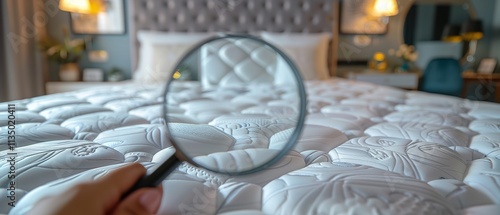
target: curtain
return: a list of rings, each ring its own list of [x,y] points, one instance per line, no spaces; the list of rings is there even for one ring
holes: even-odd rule
[[[4,4],[0,3],[0,102],[7,100],[6,85],[6,80],[5,71],[6,71],[5,64],[6,66],[5,57],[4,36],[4,22],[3,13],[4,15],[3,9],[3,5]]]
[[[40,37],[44,37],[46,33],[45,30],[48,20],[48,16],[52,14],[54,10],[44,4],[44,1],[36,0],[1,0],[2,29],[0,33],[4,36],[0,42],[3,43],[0,47],[4,49],[0,52],[0,64],[0,78],[3,88],[0,94],[0,101],[7,101],[27,98],[44,94],[44,78],[47,73],[47,64],[42,54],[37,47],[37,42]]]

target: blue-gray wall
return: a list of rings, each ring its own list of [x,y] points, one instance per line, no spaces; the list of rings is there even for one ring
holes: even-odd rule
[[[104,50],[108,52],[108,59],[106,62],[98,63],[89,61],[86,52],[78,64],[82,70],[86,68],[98,68],[103,69],[104,72],[107,72],[114,67],[121,69],[125,74],[127,78],[130,78],[132,70],[131,65],[131,60],[129,28],[128,23],[126,23],[126,30],[125,34],[119,35],[93,35],[94,39],[92,45],[92,50]],[[47,29],[48,35],[61,41],[63,37],[63,28],[70,30],[70,14],[67,12],[60,11],[54,16],[49,18]],[[53,81],[58,80],[58,68],[57,64],[52,62],[50,65],[50,80]],[[125,20],[127,20],[128,12],[128,1],[124,0]],[[78,38],[86,36],[84,35],[77,35],[71,34],[72,38]]]
[[[436,8],[435,5],[420,5],[416,11],[416,20],[415,41],[428,41],[432,40],[434,35],[433,34],[435,15]]]
[[[472,4],[477,12],[477,17],[482,20],[483,24],[484,37],[478,41],[478,45],[476,54],[476,58],[478,61],[483,58],[490,57],[490,53],[492,45],[494,38],[494,27],[493,23],[496,5],[500,4],[500,1],[494,0],[472,0]],[[496,11],[496,13],[500,13],[500,11]]]
[[[406,11],[412,4],[413,0],[398,0],[401,14],[391,17],[388,26],[388,32],[384,35],[370,35],[372,42],[370,46],[359,48],[354,46],[354,39],[355,35],[339,35],[340,45],[346,47],[352,47],[347,51],[340,49],[338,52],[339,60],[344,61],[361,61],[370,59],[375,52],[381,51],[385,52],[389,49],[398,47],[403,42],[403,26],[405,19]],[[492,43],[494,39],[493,30],[494,28],[493,23],[494,15],[498,18],[498,23],[496,28],[500,28],[500,16],[495,14],[500,14],[500,1],[496,0],[470,0],[477,13],[478,18],[483,20],[485,37],[478,42],[477,59],[485,58],[490,56]],[[428,34],[433,30],[433,15],[434,6],[424,6],[425,10],[417,11],[417,16],[424,15],[421,19],[417,20],[417,27],[425,27],[430,30],[428,32],[420,30],[421,35],[415,35],[421,39],[432,38],[432,34]],[[455,4],[466,0],[440,0],[440,2]],[[420,2],[428,3],[433,1],[425,0]],[[452,16],[452,21],[458,18]],[[500,49],[500,41],[498,41],[499,47]]]
[[[491,48],[490,53],[491,57],[494,57],[500,61],[500,3],[497,2],[494,10],[495,11],[493,19],[493,39]]]
[[[80,63],[80,68],[100,68],[106,71],[114,67],[118,67],[124,72],[129,79],[133,70],[131,67],[129,26],[127,25],[127,30],[125,34],[121,35],[94,35],[93,50],[104,50],[108,52],[109,58],[107,62],[101,63],[88,62],[87,56],[84,56]],[[500,39],[494,37],[494,31],[500,31],[500,2],[493,0],[470,0],[477,11],[478,18],[482,19],[484,23],[485,37],[478,42],[477,59],[493,56],[500,60]],[[389,25],[389,32],[385,35],[380,35],[372,36],[373,41],[371,46],[360,48],[344,54],[339,48],[339,60],[366,60],[371,58],[374,52],[379,51],[386,51],[391,48],[396,48],[402,41],[402,30],[397,27],[405,19],[401,14],[391,18]],[[50,35],[57,38],[62,38],[62,28],[65,27],[69,28],[70,17],[69,13],[60,11],[53,17],[49,17],[49,23],[47,29]],[[340,43],[348,44],[352,44],[353,35],[339,35]],[[52,63],[50,68],[51,80],[57,80],[57,68],[56,64]],[[432,29],[429,23],[433,23],[432,20],[418,20],[416,25],[427,25],[428,29]],[[409,0],[398,0],[402,8],[407,7]],[[128,0],[124,0],[124,9],[127,17],[128,13]],[[430,36],[423,32],[422,35],[418,35],[419,38],[424,39]],[[81,35],[72,35],[75,37],[81,37]]]

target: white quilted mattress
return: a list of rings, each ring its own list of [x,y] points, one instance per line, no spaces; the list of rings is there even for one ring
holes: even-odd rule
[[[217,214],[232,215],[257,214],[500,214],[500,104],[468,101],[458,98],[397,89],[339,79],[326,81],[306,83],[308,98],[308,114],[302,135],[294,149],[270,169],[251,175],[232,177],[213,173],[184,164],[163,182],[164,195],[159,214]],[[140,162],[150,169],[172,154],[173,150],[166,136],[166,128],[161,125],[161,105],[163,86],[130,85],[87,90],[11,102],[16,104],[17,136],[17,165],[16,188],[17,206],[13,208],[1,202],[0,213],[23,214],[37,201],[48,195],[60,195],[62,190],[77,183],[93,179],[128,162]],[[195,96],[200,86],[193,84],[179,92],[179,106],[171,108],[178,122],[213,126],[223,132],[212,132],[206,140],[246,142],[252,144],[273,141],[272,135],[258,129],[236,137],[230,136],[221,117],[245,112],[256,114],[262,120],[270,119],[280,111],[270,107],[285,103],[289,98],[263,93],[236,94],[225,91],[207,93],[202,100]],[[7,127],[7,102],[0,105],[0,195],[4,200],[7,195],[8,172]],[[218,99],[234,102],[234,107],[217,106]]]

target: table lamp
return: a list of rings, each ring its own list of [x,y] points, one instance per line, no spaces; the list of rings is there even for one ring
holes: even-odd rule
[[[461,35],[463,39],[469,43],[469,47],[467,52],[463,59],[462,58],[461,62],[464,67],[471,67],[475,60],[475,55],[477,47],[477,41],[483,37],[483,30],[482,21],[480,20],[470,20],[464,23],[463,24],[461,30]]]
[[[461,35],[461,29],[460,25],[453,25],[449,24],[447,25],[446,25],[443,31],[442,40],[446,42],[452,42],[457,43],[462,42],[463,39]]]
[[[102,0],[60,0],[59,4],[59,8],[60,10],[74,13],[89,14],[97,14],[103,11],[103,9],[104,9]]]
[[[373,3],[373,8],[371,12],[373,16],[380,17],[396,16],[399,12],[398,5],[396,0],[375,0],[374,5]]]

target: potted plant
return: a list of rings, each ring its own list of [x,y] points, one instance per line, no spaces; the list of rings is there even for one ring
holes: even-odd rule
[[[55,62],[59,64],[59,76],[62,81],[78,81],[80,78],[80,74],[78,66],[78,62],[81,56],[85,50],[85,41],[82,39],[70,39],[67,29],[63,31],[64,39],[62,43],[58,41],[48,38],[43,39],[39,42],[40,48],[48,57],[48,59]]]
[[[123,74],[122,70],[116,67],[113,67],[108,73],[107,77],[108,81],[113,82],[115,82],[123,80]]]

